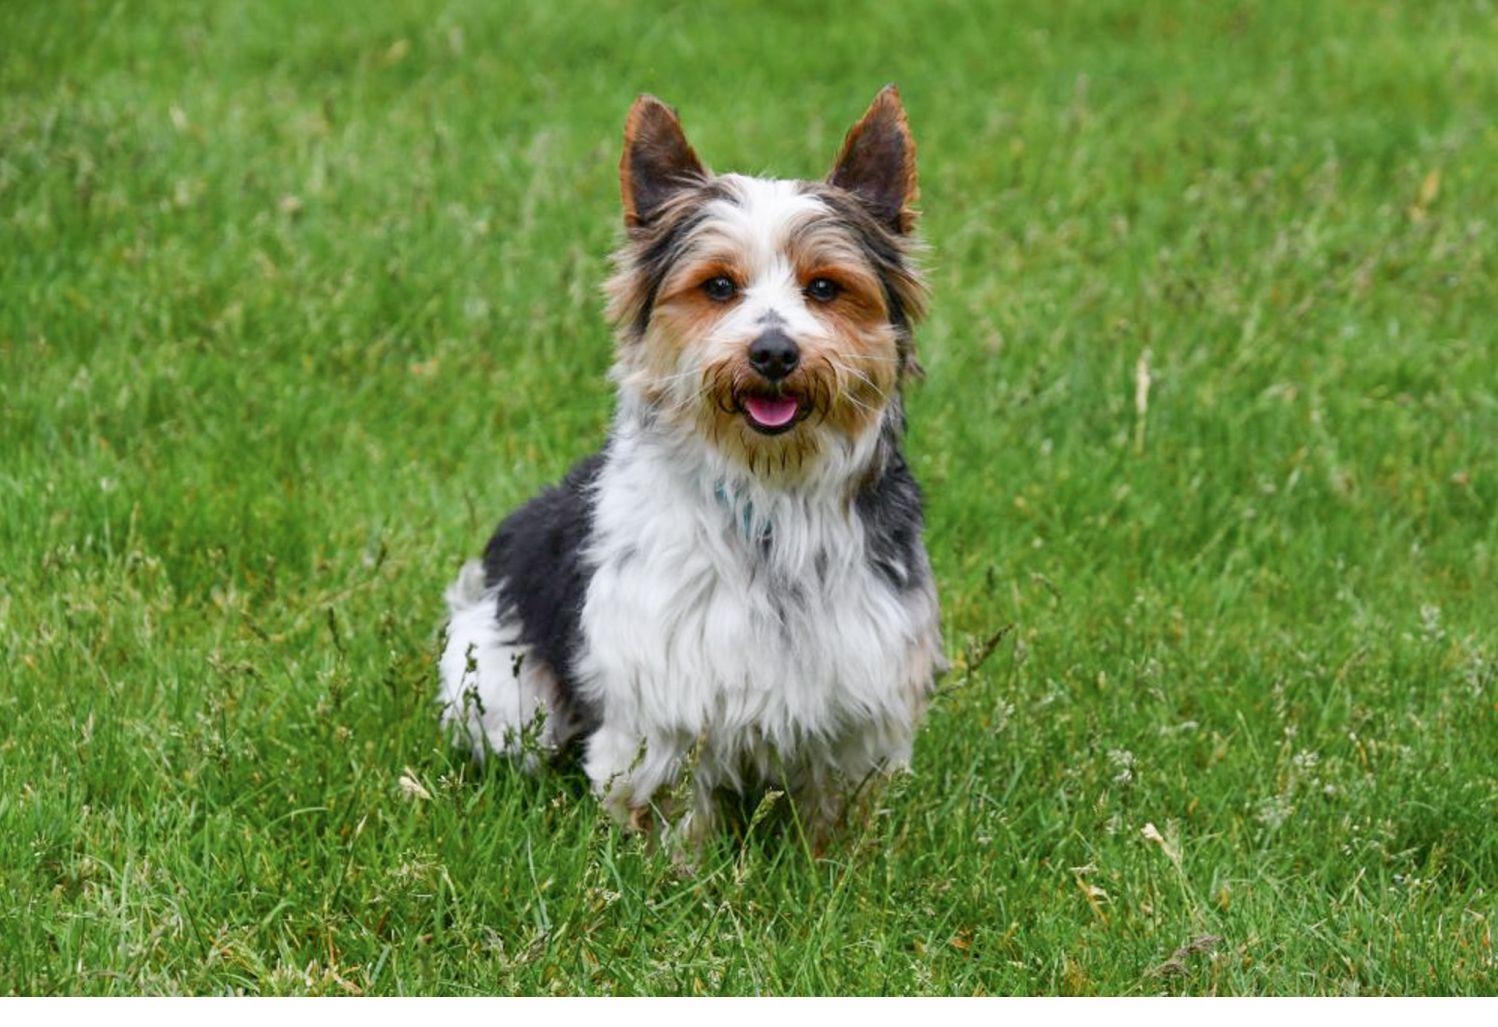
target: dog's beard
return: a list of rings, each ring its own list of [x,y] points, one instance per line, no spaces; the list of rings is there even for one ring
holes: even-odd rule
[[[865,380],[840,370],[835,360],[815,354],[783,380],[770,384],[737,356],[713,361],[692,370],[676,372],[668,387],[656,390],[657,399],[650,404],[656,418],[679,432],[699,434],[721,453],[759,477],[790,481],[813,473],[820,456],[843,441],[850,444],[877,424],[885,412],[881,393],[867,389]]]

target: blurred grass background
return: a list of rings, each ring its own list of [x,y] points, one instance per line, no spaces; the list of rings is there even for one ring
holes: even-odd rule
[[[0,992],[501,993],[1494,993],[1498,790],[1494,687],[1498,521],[1498,11],[1491,2],[667,4],[11,2],[0,17]],[[901,85],[917,136],[935,304],[919,341],[928,377],[912,397],[911,457],[929,495],[929,531],[954,667],[918,745],[915,769],[826,861],[813,862],[785,828],[722,844],[691,880],[607,825],[575,775],[476,771],[441,744],[432,703],[442,588],[502,513],[600,442],[611,408],[598,288],[619,219],[615,170],[623,113],[640,90],[677,104],[699,153],[716,168],[810,178],[824,173],[844,130],[886,80]]]

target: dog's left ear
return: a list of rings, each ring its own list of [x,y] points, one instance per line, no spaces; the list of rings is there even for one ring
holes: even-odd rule
[[[913,228],[916,215],[911,206],[917,196],[917,179],[914,142],[897,88],[889,84],[879,93],[863,116],[849,131],[828,182],[857,195],[880,221],[899,233],[907,233]]]
[[[632,105],[626,121],[624,150],[620,162],[621,189],[626,225],[632,229],[648,223],[664,202],[676,192],[706,180],[708,174],[687,141],[675,111],[654,96],[643,94]]]

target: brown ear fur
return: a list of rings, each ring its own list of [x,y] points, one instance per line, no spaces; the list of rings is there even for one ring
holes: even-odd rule
[[[626,226],[635,228],[647,223],[669,197],[678,190],[706,179],[709,175],[687,141],[675,110],[653,96],[642,93],[630,108],[626,123],[624,148],[620,163],[620,180]]]
[[[849,131],[827,182],[858,196],[881,222],[904,235],[913,228],[916,214],[911,206],[918,192],[914,142],[897,88],[888,84],[876,97],[861,119]]]

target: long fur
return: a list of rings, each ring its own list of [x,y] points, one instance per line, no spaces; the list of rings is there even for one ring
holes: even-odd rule
[[[832,184],[711,175],[701,168],[668,108],[636,104],[622,164],[628,234],[608,289],[619,342],[614,372],[620,398],[606,447],[500,524],[481,563],[468,566],[448,593],[451,618],[440,667],[444,723],[477,757],[493,751],[531,763],[576,744],[596,793],[619,820],[700,837],[715,824],[715,794],[776,785],[790,789],[817,826],[830,828],[848,794],[873,775],[906,766],[933,679],[943,666],[936,591],[923,542],[920,492],[902,455],[904,382],[917,371],[912,332],[925,302],[905,200],[914,195],[913,153],[899,104],[885,93],[853,132]],[[767,384],[746,362],[746,348],[767,326],[797,341],[801,363],[785,381]],[[758,431],[745,412],[746,395],[797,396],[802,419],[781,435]],[[714,274],[733,276],[740,288],[731,304],[703,299],[700,284]],[[805,289],[807,275],[835,275],[839,298],[820,304]],[[860,196],[864,176],[881,162],[897,177]],[[860,146],[857,135],[867,123],[882,149]]]

